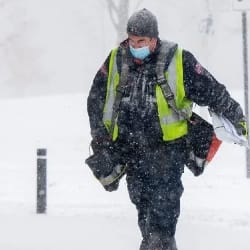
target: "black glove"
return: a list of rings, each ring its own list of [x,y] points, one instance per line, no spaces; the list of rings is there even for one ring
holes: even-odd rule
[[[94,175],[100,182],[105,189],[105,190],[110,192],[118,189],[120,179],[122,178],[126,171],[126,166],[120,165],[116,165],[112,159],[112,158],[107,152],[103,151],[102,152],[97,154],[93,155],[86,159],[85,163],[89,166],[92,171]]]
[[[116,191],[118,189],[119,185],[119,180],[116,181],[108,185],[104,186],[105,190],[109,192]]]
[[[242,136],[248,137],[248,130],[247,123],[245,118],[241,119],[236,125],[235,123],[235,128],[237,132],[239,135],[244,135]]]
[[[114,144],[111,138],[109,137],[95,137],[97,138],[93,138],[93,140],[91,142],[91,146],[93,150],[94,153],[97,153],[104,150],[108,150],[109,151],[113,150],[114,146]]]
[[[99,179],[104,176],[105,177],[109,175],[113,171],[115,164],[112,158],[112,155],[105,149],[95,153],[86,159],[85,162],[90,168],[94,174],[97,179]]]
[[[91,143],[92,149],[93,147],[94,154],[87,158],[85,162],[90,168],[95,176],[101,183],[105,189],[105,190],[110,192],[118,189],[119,185],[119,181],[125,173],[126,169],[124,165],[120,165],[121,158],[120,160],[120,154],[115,150],[114,146],[114,142],[107,138],[102,140],[93,139]]]

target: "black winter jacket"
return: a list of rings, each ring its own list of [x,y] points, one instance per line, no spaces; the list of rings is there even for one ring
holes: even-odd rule
[[[129,142],[129,137],[139,143],[143,143],[150,144],[162,141],[162,133],[160,127],[155,100],[154,85],[156,82],[156,75],[154,70],[158,52],[162,42],[159,39],[156,51],[146,58],[142,64],[138,64],[130,54],[129,63],[129,68],[127,92],[124,97],[119,112],[119,118],[118,122],[119,128],[119,139],[125,142]],[[183,50],[184,87],[185,88],[186,98],[201,106],[207,106],[217,114],[222,114],[234,124],[237,124],[243,117],[243,113],[239,103],[232,99],[225,86],[217,81],[196,59],[190,52]],[[105,104],[107,80],[110,54],[95,76],[88,98],[87,105],[90,123],[92,137],[101,141],[110,138],[102,121],[104,104]],[[128,44],[127,40],[120,45],[128,49]],[[118,72],[122,66],[119,63],[120,59],[118,50]]]

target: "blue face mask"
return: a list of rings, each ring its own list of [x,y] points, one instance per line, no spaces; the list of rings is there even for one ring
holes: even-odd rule
[[[133,56],[134,57],[138,59],[143,60],[150,54],[149,46],[147,46],[139,48],[133,48],[131,45],[130,47],[130,51]]]

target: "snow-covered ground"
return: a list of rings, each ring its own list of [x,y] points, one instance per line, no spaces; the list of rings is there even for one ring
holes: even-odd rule
[[[106,193],[83,162],[89,153],[89,128],[86,110],[86,94],[75,94],[23,99],[10,99],[0,101],[1,122],[0,127],[0,221],[0,249],[9,250],[76,250],[80,249],[127,250],[139,249],[140,235],[137,226],[136,212],[128,197],[125,180],[122,180],[119,191],[112,193]],[[245,155],[244,149],[238,146],[224,143],[204,175],[200,177],[193,177],[187,169],[183,176],[185,190],[182,199],[182,209],[177,230],[177,239],[180,250],[249,250],[250,220],[250,180],[246,178]],[[36,215],[36,151],[37,147],[46,147],[48,151],[48,206],[46,215]],[[241,96],[236,91],[233,96]]]

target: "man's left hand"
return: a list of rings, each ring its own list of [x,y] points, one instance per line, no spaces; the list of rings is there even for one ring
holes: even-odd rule
[[[241,120],[235,127],[236,130],[239,135],[242,135],[246,137],[247,139],[248,135],[248,128],[247,123],[245,119],[245,118]]]

